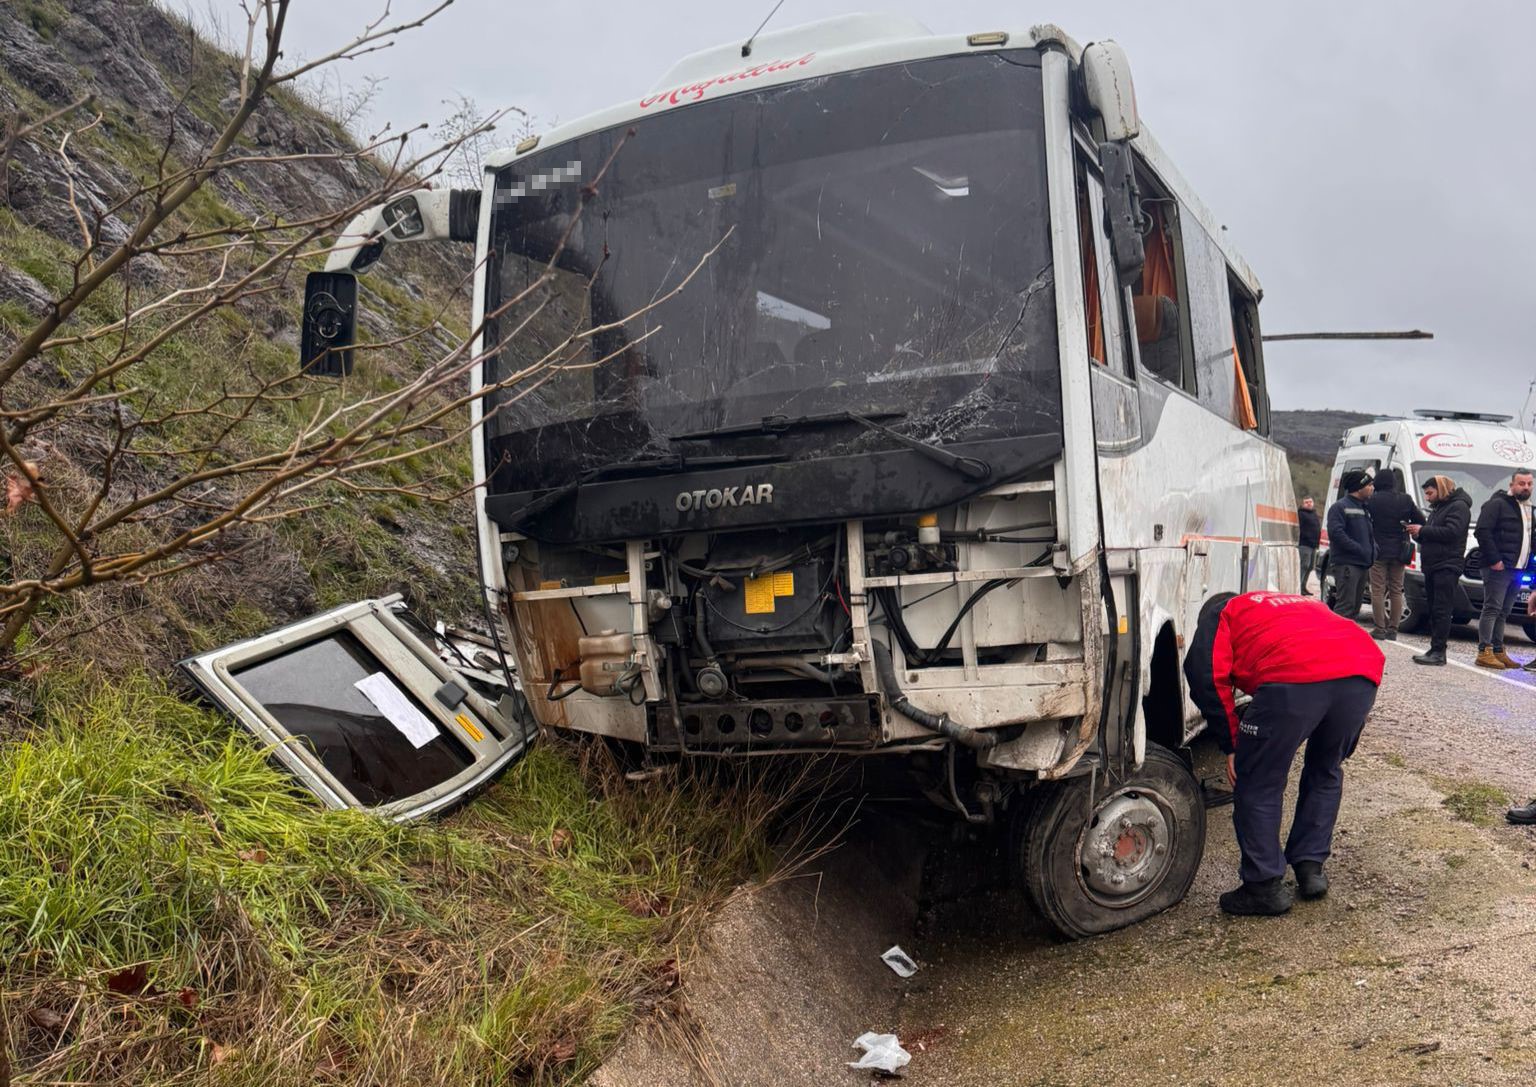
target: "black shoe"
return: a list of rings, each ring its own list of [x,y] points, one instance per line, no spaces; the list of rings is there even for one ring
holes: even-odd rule
[[[1506,818],[1509,823],[1520,825],[1531,825],[1536,824],[1536,800],[1523,806],[1513,807],[1506,812]]]
[[[1321,862],[1311,861],[1302,861],[1293,865],[1297,881],[1297,886],[1301,897],[1305,899],[1317,899],[1327,894],[1329,882]]]
[[[1398,641],[1398,632],[1395,630],[1389,630],[1386,635],[1386,640],[1393,641]]]
[[[1523,666],[1523,670],[1536,672],[1536,658],[1533,658],[1532,660]]]
[[[1244,916],[1276,916],[1288,912],[1294,902],[1292,892],[1283,882],[1282,877],[1275,877],[1269,880],[1253,883],[1243,882],[1239,888],[1222,894],[1219,899],[1220,909],[1229,914]]]
[[[1381,628],[1373,628],[1371,631],[1371,637],[1376,640],[1387,640],[1390,636],[1388,632]]]
[[[1432,649],[1422,654],[1415,655],[1412,659],[1415,663],[1423,665],[1445,665],[1447,661],[1445,650],[1441,649]]]

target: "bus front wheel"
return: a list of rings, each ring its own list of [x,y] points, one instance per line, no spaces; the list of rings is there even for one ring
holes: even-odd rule
[[[1043,917],[1066,937],[1080,939],[1137,923],[1180,902],[1187,893],[1201,861],[1205,839],[1205,810],[1199,784],[1181,759],[1165,748],[1149,743],[1143,766],[1118,783],[1091,774],[1035,787],[1015,809],[1010,830],[1010,857],[1016,876]]]

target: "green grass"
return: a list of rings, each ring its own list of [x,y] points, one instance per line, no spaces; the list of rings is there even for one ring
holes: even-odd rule
[[[1447,794],[1441,804],[1457,818],[1481,826],[1488,826],[1493,824],[1498,813],[1509,804],[1510,800],[1506,792],[1494,786],[1474,781],[1449,782]]]
[[[48,680],[41,695],[41,721],[29,740],[0,749],[0,964],[18,1070],[37,1082],[142,1083],[567,1083],[590,1071],[634,1011],[668,998],[706,909],[740,879],[769,869],[763,826],[775,806],[767,791],[686,781],[627,788],[595,755],[537,749],[482,798],[440,824],[398,826],[358,813],[324,811],[289,782],[244,735],[143,677],[111,684],[77,676]]]

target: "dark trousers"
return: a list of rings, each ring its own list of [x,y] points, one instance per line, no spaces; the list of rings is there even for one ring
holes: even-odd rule
[[[1317,547],[1309,545],[1298,545],[1299,558],[1300,590],[1303,594],[1308,594],[1308,581],[1315,565]]]
[[[1424,581],[1427,613],[1429,617],[1430,649],[1443,651],[1447,648],[1454,598],[1460,572],[1457,568],[1443,568],[1427,572]]]
[[[1342,762],[1353,752],[1377,692],[1376,685],[1361,676],[1315,683],[1261,685],[1240,724],[1235,753],[1234,828],[1241,854],[1240,877],[1245,882],[1258,882],[1283,875],[1286,865],[1304,861],[1324,862],[1331,854],[1331,841],[1342,794]],[[1297,750],[1306,747],[1295,814],[1283,854],[1279,839],[1284,791]]]
[[[1368,568],[1339,564],[1331,564],[1331,569],[1335,580],[1336,598],[1333,610],[1338,614],[1352,620],[1357,618],[1363,601],[1368,575]]]

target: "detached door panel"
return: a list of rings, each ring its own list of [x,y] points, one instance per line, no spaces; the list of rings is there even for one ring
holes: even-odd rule
[[[273,755],[329,806],[362,808],[396,819],[413,818],[448,807],[484,785],[523,752],[532,737],[513,693],[495,703],[449,667],[398,618],[394,599],[350,604],[267,634],[183,661],[180,667],[208,697],[272,747]]]

